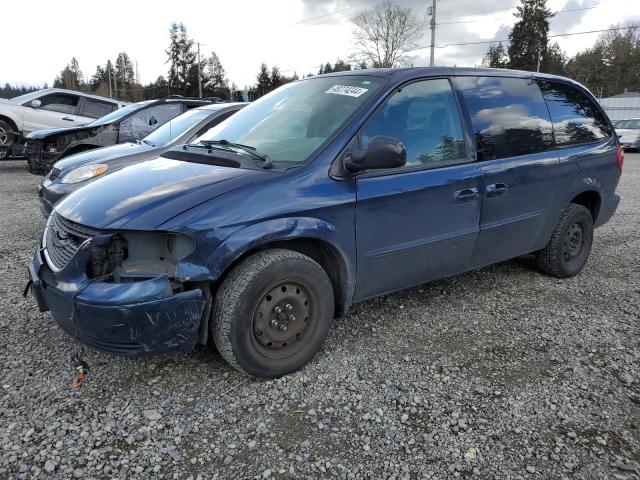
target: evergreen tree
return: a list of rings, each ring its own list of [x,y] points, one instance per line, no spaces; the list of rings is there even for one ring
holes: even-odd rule
[[[76,58],[73,56],[70,62],[60,73],[54,80],[53,86],[56,88],[64,88],[72,90],[82,90],[84,87],[84,83],[81,70],[80,69],[79,64]]]
[[[289,80],[281,74],[279,69],[277,66],[273,66],[271,70],[270,79],[270,89],[272,90],[279,87],[285,83]]]
[[[332,73],[334,71],[330,63],[328,62],[327,62],[324,67],[324,69],[323,73]]]
[[[508,58],[503,45],[501,42],[497,44],[491,44],[487,53],[484,57],[482,61],[482,66],[492,68],[507,68]]]
[[[548,46],[549,20],[553,15],[546,5],[546,0],[522,0],[522,5],[517,7],[515,15],[518,19],[509,35],[509,43],[508,52],[510,68],[536,71],[538,64],[538,58],[546,58]]]
[[[229,89],[229,83],[227,79],[225,70],[222,65],[220,60],[216,53],[212,52],[210,57],[204,61],[202,67],[204,79],[203,82],[203,96],[215,96],[226,100],[230,98]]]
[[[333,66],[333,72],[348,71],[352,70],[352,68],[350,64],[346,63],[342,60],[341,59],[337,59]]]
[[[257,82],[257,95],[261,96],[269,92],[271,88],[271,77],[266,63],[262,63],[258,74],[256,78]]]
[[[197,73],[194,77],[194,69],[197,71],[196,53],[194,51],[194,42],[187,34],[187,30],[184,24],[173,23],[169,31],[170,35],[170,42],[169,47],[166,53],[168,57],[167,63],[169,63],[168,82],[172,93],[178,93],[187,96],[191,96],[197,93]]]

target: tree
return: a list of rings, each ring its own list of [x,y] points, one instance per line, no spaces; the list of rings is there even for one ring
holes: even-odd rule
[[[411,59],[405,55],[415,49],[423,33],[424,26],[410,8],[403,8],[389,1],[356,15],[352,20],[355,26],[353,33],[355,46],[354,61],[358,62],[365,61],[376,67],[392,67],[409,64]]]
[[[610,27],[616,29],[602,34],[593,46],[577,54],[566,63],[566,74],[584,84],[599,96],[605,97],[621,93],[625,90],[634,91],[640,90],[640,27],[622,29],[620,25]]]
[[[333,66],[333,70],[334,72],[347,71],[351,71],[352,69],[351,65],[347,63],[340,59],[337,59]]]
[[[230,99],[229,88],[229,84],[227,79],[225,70],[222,65],[220,60],[216,53],[212,52],[210,57],[204,60],[202,68],[204,77],[203,86],[203,92],[204,96],[212,96],[219,97],[223,99]]]
[[[553,15],[546,5],[546,0],[522,0],[522,5],[517,7],[517,12],[514,14],[518,19],[509,35],[509,43],[508,52],[510,68],[533,71],[537,70],[539,58],[546,58],[549,28],[549,20]]]
[[[492,68],[507,68],[508,58],[502,42],[496,44],[491,44],[487,53],[483,58],[482,62],[482,66]]]
[[[79,64],[76,58],[73,56],[70,62],[60,73],[54,80],[53,86],[56,88],[64,88],[74,90],[82,90],[84,87],[84,83],[81,70],[80,69]]]
[[[259,73],[256,78],[257,82],[257,92],[258,96],[264,95],[270,91],[271,87],[271,77],[267,65],[263,62],[260,67]]]
[[[167,62],[169,65],[168,80],[169,86],[172,92],[182,94],[186,96],[195,96],[197,93],[197,69],[196,54],[193,47],[194,42],[187,34],[187,30],[184,24],[173,23],[169,31],[170,35],[170,42],[169,47],[166,53],[168,57]],[[194,77],[194,70],[196,74]]]

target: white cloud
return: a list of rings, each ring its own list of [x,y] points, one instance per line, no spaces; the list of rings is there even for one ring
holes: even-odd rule
[[[85,75],[90,77],[97,64],[104,64],[107,58],[114,59],[118,52],[126,51],[138,64],[142,82],[149,82],[167,71],[165,50],[168,43],[168,29],[172,21],[184,22],[191,36],[202,43],[203,54],[216,50],[231,80],[241,87],[253,84],[260,63],[276,64],[287,74],[316,72],[320,63],[333,62],[339,57],[346,59],[351,51],[351,33],[350,16],[379,2],[371,0],[239,0],[232,2],[202,2],[187,0],[172,4],[113,0],[105,5],[76,0],[61,3],[48,0],[29,0],[16,7],[21,13],[5,8],[14,20],[3,23],[2,36],[11,46],[12,53],[0,65],[0,83],[29,84],[50,83],[72,56],[76,56]],[[449,25],[440,25],[437,31],[437,44],[444,44],[499,39],[506,36],[514,20],[512,12],[505,9],[519,3],[515,0],[446,0],[438,3],[438,18]],[[551,10],[597,5],[597,9],[572,12],[560,15],[552,20],[552,33],[606,28],[613,24],[640,17],[640,2],[627,0],[549,0]],[[488,45],[467,45],[436,49],[436,61],[442,65],[472,66],[480,63]],[[571,55],[593,43],[598,38],[595,34],[558,38],[561,47]],[[414,8],[419,17],[426,19],[426,2],[422,0],[398,0],[401,5]],[[416,66],[427,65],[428,51],[414,52]],[[310,21],[298,22],[331,12],[338,13]],[[424,46],[429,42],[428,26],[425,21]],[[493,13],[469,14],[497,10]]]

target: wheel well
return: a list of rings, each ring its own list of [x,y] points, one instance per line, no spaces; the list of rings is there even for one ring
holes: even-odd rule
[[[10,118],[6,116],[2,115],[0,115],[0,120],[7,122],[12,128],[17,133],[19,137],[20,133],[15,122]]]
[[[259,251],[274,248],[279,248],[291,250],[305,255],[318,262],[328,275],[332,285],[334,293],[335,305],[334,318],[338,318],[344,315],[348,308],[346,295],[346,288],[343,287],[347,279],[346,268],[340,253],[330,244],[321,240],[310,238],[298,238],[294,239],[275,241],[260,245],[244,253],[232,263],[214,284],[212,288],[215,292],[226,276],[235,266],[245,258]]]
[[[599,193],[595,191],[591,190],[580,193],[569,202],[581,205],[588,209],[591,213],[594,223],[596,222],[599,213],[601,200]]]

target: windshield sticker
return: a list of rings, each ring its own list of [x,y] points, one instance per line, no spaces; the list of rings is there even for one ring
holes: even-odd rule
[[[331,94],[344,95],[354,97],[358,97],[368,91],[368,89],[359,87],[343,85],[335,85],[324,93]]]

